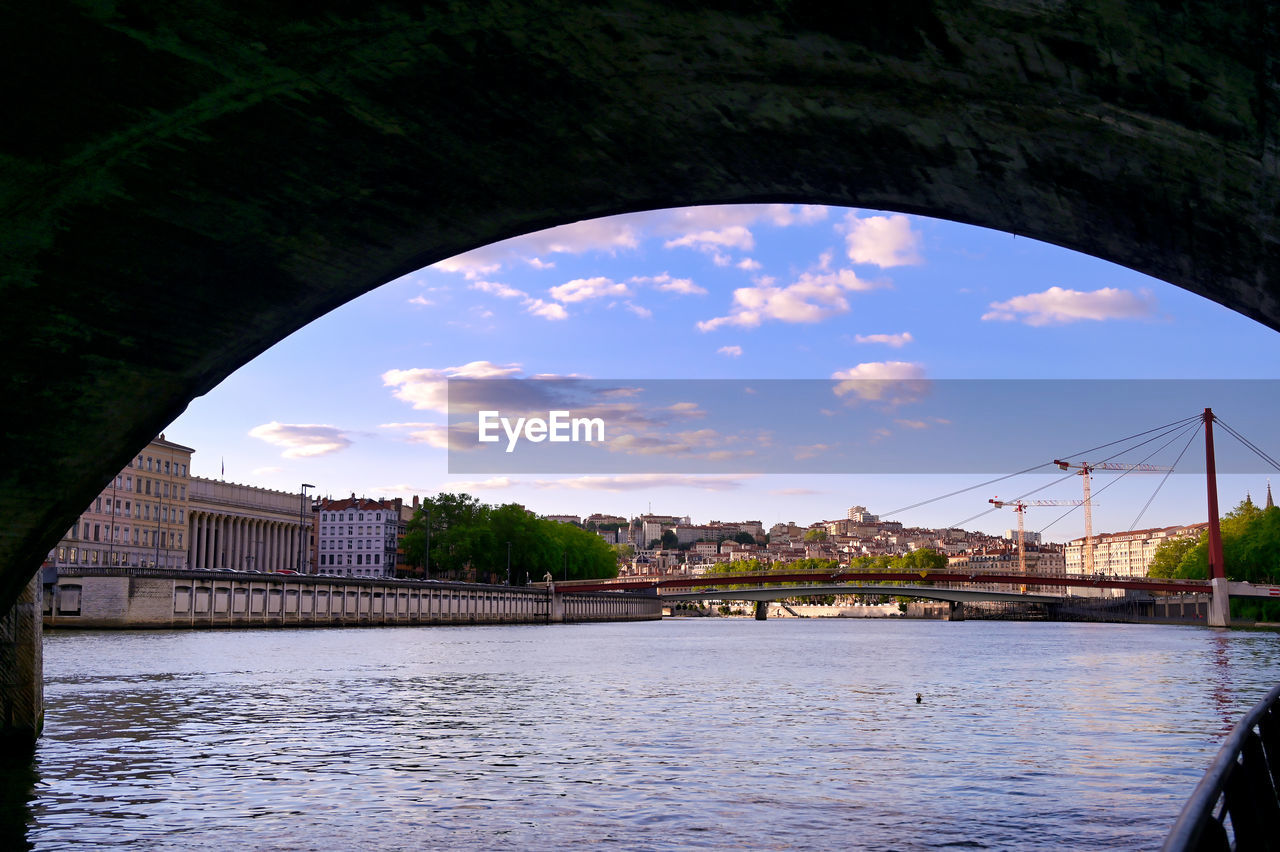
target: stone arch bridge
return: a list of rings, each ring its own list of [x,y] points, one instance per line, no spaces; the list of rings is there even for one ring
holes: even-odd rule
[[[360,294],[427,264],[494,241],[580,219],[660,207],[737,202],[804,202],[886,209],[941,217],[1029,236],[1134,267],[1280,329],[1277,7],[1259,2],[908,0],[887,5],[806,0],[518,0],[465,3],[383,0],[243,4],[219,0],[107,0],[76,4],[5,3],[3,35],[5,130],[0,136],[0,390],[6,413],[0,459],[0,608],[15,602],[47,551],[107,479],[193,399],[287,334]]]

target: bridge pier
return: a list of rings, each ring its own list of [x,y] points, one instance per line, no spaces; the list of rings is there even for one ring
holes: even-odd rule
[[[1212,596],[1209,608],[1207,623],[1211,627],[1219,627],[1224,628],[1230,626],[1230,615],[1228,581],[1225,577],[1211,579]]]
[[[965,621],[964,606],[962,602],[958,601],[949,601],[948,621]]]
[[[549,604],[548,611],[548,623],[563,623],[565,607],[564,602],[563,595],[555,591],[554,582],[548,585]]]
[[[35,573],[7,614],[0,618],[0,753],[30,752],[43,728],[42,603],[42,579],[40,571]]]
[[[763,621],[767,620],[769,605],[769,601],[765,600],[755,602],[754,616],[756,620]]]

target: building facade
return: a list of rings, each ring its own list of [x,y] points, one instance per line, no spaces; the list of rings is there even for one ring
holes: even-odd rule
[[[187,539],[190,543],[189,567],[199,570],[222,570],[270,572],[288,570],[313,574],[309,557],[313,515],[302,494],[285,492],[197,477],[190,481]]]
[[[1120,533],[1105,533],[1094,536],[1094,573],[1123,578],[1146,577],[1157,548],[1167,539],[1190,536],[1197,536],[1207,527],[1207,523],[1193,525],[1146,529]],[[1071,541],[1066,548],[1065,560],[1067,574],[1084,574],[1084,555],[1086,539],[1080,538]]]
[[[400,560],[400,542],[415,507],[405,505],[400,498],[380,500],[352,497],[338,500],[324,498],[315,506],[318,519],[316,566],[319,573],[353,577],[394,577]]]
[[[186,568],[187,564],[190,464],[193,449],[167,440],[163,434],[146,446],[100,493],[49,555],[48,562],[57,566]]]

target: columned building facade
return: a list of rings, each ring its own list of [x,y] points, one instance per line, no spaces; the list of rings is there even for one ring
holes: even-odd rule
[[[314,569],[310,562],[311,510],[300,493],[282,492],[251,486],[193,477],[190,484],[188,538],[190,542],[190,568],[197,570],[222,570],[270,572],[284,570],[313,573]]]

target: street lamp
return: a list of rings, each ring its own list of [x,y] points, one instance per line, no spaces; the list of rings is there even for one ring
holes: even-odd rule
[[[506,585],[510,587],[510,568],[511,546],[511,541],[506,541],[507,550],[506,573]]]
[[[297,564],[299,573],[305,573],[303,556],[306,527],[305,522],[306,493],[307,489],[316,487],[312,484],[302,482],[301,486],[299,515],[300,523],[300,527],[298,537],[298,560]]]

